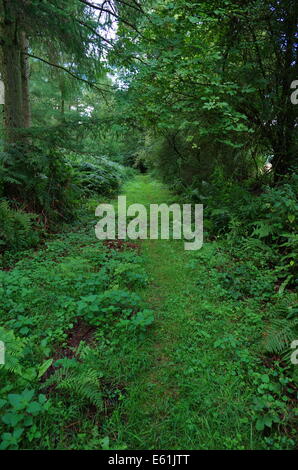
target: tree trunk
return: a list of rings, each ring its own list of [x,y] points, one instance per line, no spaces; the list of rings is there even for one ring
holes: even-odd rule
[[[62,118],[64,118],[65,110],[65,101],[61,96],[61,112]]]
[[[21,69],[22,91],[23,128],[31,128],[31,111],[30,100],[29,81],[29,77],[30,73],[28,53],[29,43],[25,32],[22,32],[20,36],[21,46]]]
[[[2,73],[5,91],[4,120],[6,143],[10,144],[22,141],[22,137],[20,131],[23,127],[22,98],[21,59],[21,50],[19,40],[17,20],[9,0],[3,0],[2,3],[1,41]]]
[[[273,147],[274,153],[273,166],[277,180],[281,178],[291,171],[297,161],[297,142],[295,142],[295,136],[297,132],[297,110],[296,106],[292,104],[290,99],[291,91],[291,83],[295,77],[297,62],[296,31],[297,30],[298,12],[295,2],[285,2],[287,9],[287,14],[284,15],[285,39],[284,64],[283,68],[278,72],[281,78],[281,90],[276,125],[277,131],[274,137]]]

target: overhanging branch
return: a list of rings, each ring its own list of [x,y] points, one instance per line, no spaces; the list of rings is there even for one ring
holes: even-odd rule
[[[109,91],[99,87],[96,83],[92,82],[77,75],[65,67],[58,64],[55,64],[43,58],[34,55],[29,53],[26,53],[27,56],[35,59],[47,64],[48,65],[59,69],[67,73],[74,78],[87,84],[91,87],[92,87],[100,91],[101,93]],[[107,87],[111,89],[115,89],[114,88],[113,86],[105,85],[100,85]]]
[[[78,0],[82,3],[90,7],[105,13],[108,15],[110,15],[117,19],[119,21],[125,24],[141,35],[140,31],[132,24],[130,22],[123,18],[113,11],[107,9],[102,6],[94,4],[86,0]]]

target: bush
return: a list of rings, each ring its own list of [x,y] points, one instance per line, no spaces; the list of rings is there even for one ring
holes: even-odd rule
[[[103,325],[109,321],[113,321],[115,319],[123,317],[128,318],[134,313],[140,309],[141,305],[141,299],[136,294],[122,290],[111,290],[98,295],[93,295],[83,296],[77,304],[78,308],[78,315],[83,317],[86,321],[92,325]]]
[[[248,297],[253,297],[262,300],[270,300],[274,293],[274,285],[275,279],[271,272],[262,271],[249,261],[245,263],[231,266],[225,266],[225,271],[219,274],[219,279],[222,285],[226,290],[226,295],[227,295],[236,300],[241,300]]]
[[[203,181],[194,187],[189,187],[184,192],[184,198],[188,201],[204,203],[205,229],[209,237],[216,237],[223,235],[229,240],[233,252],[237,249],[239,257],[245,246],[256,259],[265,256],[268,265],[276,265],[280,267],[281,278],[290,275],[293,280],[297,273],[295,262],[297,255],[297,236],[294,231],[298,218],[298,176],[294,174],[282,183],[274,187],[266,186],[260,189],[256,195],[247,182],[241,185],[231,180],[224,180],[219,168],[214,174],[210,182]]]
[[[20,202],[28,211],[41,214],[47,225],[51,226],[62,220],[70,221],[73,217],[75,204],[78,199],[78,190],[75,186],[73,180],[73,172],[71,167],[67,162],[62,152],[53,148],[44,148],[42,143],[36,142],[26,149],[15,146],[0,154],[0,194],[12,200],[14,200],[16,204]]]
[[[132,173],[132,169],[126,168],[115,162],[109,160],[105,157],[93,157],[91,162],[73,164],[76,172],[76,183],[84,192],[85,196],[89,196],[93,193],[108,196],[117,192],[123,183]]]
[[[50,403],[44,394],[39,394],[37,398],[35,390],[24,389],[21,393],[8,394],[7,399],[0,399],[0,407],[3,413],[2,418],[2,422],[5,424],[4,431],[1,436],[0,449],[17,449],[20,447],[22,440],[31,442],[36,439],[40,439],[42,435],[37,426],[40,416],[49,411]]]
[[[39,234],[34,228],[34,222],[37,216],[34,214],[24,212],[20,210],[14,210],[9,207],[9,202],[3,199],[0,203],[0,251],[3,251],[7,249],[14,251],[23,250],[37,245],[39,240]]]

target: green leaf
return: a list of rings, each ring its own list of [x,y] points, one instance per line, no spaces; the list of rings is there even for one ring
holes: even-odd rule
[[[34,390],[30,390],[26,389],[22,392],[22,398],[27,401],[29,402],[33,397],[34,395]]]
[[[17,394],[8,394],[8,400],[11,405],[15,408],[22,409],[23,405],[22,404],[22,400],[21,395]]]
[[[28,413],[32,413],[34,415],[38,414],[42,409],[41,405],[38,402],[34,401],[28,405],[27,410]]]
[[[23,424],[25,426],[32,426],[33,422],[33,420],[32,416],[28,416],[24,419]]]
[[[39,397],[39,402],[40,404],[44,404],[47,400],[46,396],[44,394],[40,394]]]
[[[267,427],[271,427],[272,425],[272,418],[269,416],[265,416],[264,419],[264,423]]]
[[[0,399],[0,408],[1,408],[8,402],[6,400],[2,399]]]
[[[109,443],[109,437],[107,436],[103,438],[103,440],[102,438],[100,442],[103,450],[109,450],[110,446],[109,448],[110,441]]]
[[[41,378],[49,368],[52,364],[53,363],[53,359],[49,359],[43,363],[38,369],[38,378]]]
[[[262,382],[267,383],[271,382],[270,381],[270,379],[268,375],[267,374],[263,374],[261,378],[262,380]]]
[[[21,415],[16,414],[16,413],[9,412],[4,415],[3,414],[2,420],[4,423],[13,427],[14,427],[22,420],[23,416]]]
[[[263,431],[265,426],[263,418],[259,418],[256,423],[256,429],[259,431]]]

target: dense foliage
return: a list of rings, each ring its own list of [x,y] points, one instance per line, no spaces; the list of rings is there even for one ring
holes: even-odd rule
[[[208,0],[96,0],[0,0],[0,72],[5,91],[0,133],[0,342],[5,343],[5,365],[0,364],[0,449],[123,449],[127,448],[260,449],[293,449],[297,435],[297,365],[291,361],[292,342],[298,339],[297,303],[298,207],[297,155],[298,151],[297,91],[298,69],[298,9],[295,0]],[[99,202],[110,202],[124,190],[132,203],[200,203],[204,205],[204,246],[198,253],[185,253],[177,240],[133,243],[126,240],[96,241],[94,211]]]
[[[113,356],[127,354],[127,347],[135,353],[147,327],[153,322],[153,312],[145,307],[139,295],[132,291],[147,286],[148,278],[144,270],[142,259],[131,248],[122,253],[110,249],[95,241],[92,231],[87,227],[47,242],[46,248],[36,253],[27,253],[14,267],[12,271],[1,271],[0,289],[1,293],[1,319],[0,338],[6,344],[6,365],[0,370],[1,382],[0,392],[1,422],[1,449],[36,448],[50,448],[61,447],[67,435],[61,434],[64,425],[94,405],[93,419],[103,420],[105,407],[121,398],[121,391],[108,370],[106,363]],[[84,427],[92,431],[92,420],[86,420]],[[87,445],[89,437],[85,437],[80,444]],[[75,443],[68,442],[69,447],[74,447]],[[49,433],[49,422],[53,423]]]

